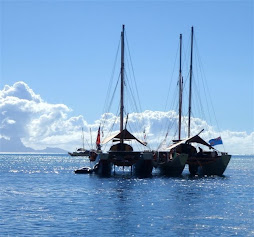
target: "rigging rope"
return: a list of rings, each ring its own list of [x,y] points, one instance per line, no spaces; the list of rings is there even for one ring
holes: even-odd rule
[[[125,115],[128,107],[128,106],[138,113],[141,109],[141,105],[137,88],[137,85],[133,66],[130,54],[129,44],[128,43],[127,36],[125,33],[125,36],[127,44],[128,52],[125,56],[126,62],[125,60],[126,69],[124,70],[125,75],[124,86],[128,90],[125,90],[126,96],[128,96],[128,101],[126,98],[125,102],[124,113]],[[107,92],[107,96],[105,101],[104,108],[103,110],[105,115],[103,118],[101,129],[102,131],[105,126],[106,122],[108,122],[108,114],[105,112],[109,112],[111,109],[116,92],[119,85],[120,77],[121,77],[121,73],[119,73],[118,77],[117,82],[114,88],[112,97],[109,96],[112,90],[113,79],[115,76],[115,71],[117,60],[119,55],[119,51],[120,45],[121,40],[120,39],[118,46],[113,68],[109,85]],[[110,134],[112,133],[115,127],[116,122],[119,120],[119,113],[120,107],[118,104],[117,108],[118,108],[116,116],[107,133]],[[140,122],[140,120],[134,122],[133,125],[137,127],[137,131],[140,130],[140,126],[136,122]],[[135,99],[136,96],[138,99],[138,103]],[[128,75],[126,71],[126,70],[127,69],[128,73]]]
[[[120,43],[120,39],[119,41],[116,54],[115,57],[114,64],[111,75],[109,84],[106,95],[106,98],[103,109],[103,113],[105,113],[107,111],[106,108],[108,102],[109,96],[112,86],[113,80],[115,73],[116,66],[118,54],[119,54]]]
[[[139,106],[140,111],[142,111],[141,102],[140,104],[140,99],[137,87],[136,79],[134,71],[134,67],[133,66],[130,52],[129,45],[127,37],[127,33],[126,36],[126,38],[128,53],[130,59],[130,63],[132,71],[132,73],[134,81],[136,92],[138,100]]]

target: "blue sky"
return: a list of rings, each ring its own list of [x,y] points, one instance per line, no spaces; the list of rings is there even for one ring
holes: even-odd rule
[[[6,85],[12,85],[18,81],[23,81],[46,101],[53,104],[63,104],[72,109],[71,116],[83,115],[85,120],[91,123],[98,119],[103,112],[103,107],[119,41],[122,24],[125,24],[136,79],[143,110],[165,111],[165,102],[171,77],[179,39],[179,33],[183,34],[184,49],[189,48],[190,28],[194,26],[196,44],[201,58],[213,105],[219,125],[222,130],[254,132],[254,37],[254,6],[253,1],[94,1],[1,1],[1,69],[0,90]]]

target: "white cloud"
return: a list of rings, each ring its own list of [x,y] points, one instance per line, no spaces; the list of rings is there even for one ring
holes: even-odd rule
[[[17,82],[12,86],[6,85],[5,85],[3,89],[0,94],[0,99],[3,98],[12,97],[20,99],[28,100],[29,101],[42,102],[42,100],[40,96],[35,94],[32,89],[29,88],[27,84],[21,81]]]
[[[104,114],[92,124],[88,124],[82,116],[72,117],[68,116],[72,109],[63,104],[50,104],[46,102],[37,94],[24,82],[17,82],[12,86],[5,86],[0,92],[0,138],[10,139],[11,138],[21,138],[22,142],[27,146],[36,149],[43,149],[47,147],[59,147],[71,151],[82,145],[81,136],[81,127],[83,127],[86,147],[89,147],[91,143],[90,128],[92,132],[93,144],[95,141],[98,127],[101,124],[104,135],[103,139],[119,128],[119,118],[110,113]],[[140,139],[144,140],[144,135],[143,131],[145,130],[147,142],[152,149],[156,149],[163,140],[168,131],[168,136],[166,142],[169,143],[173,138],[177,138],[177,127],[178,117],[176,111],[161,112],[163,111],[150,111],[148,110],[141,113],[130,113],[128,119],[128,128],[136,136]],[[191,134],[196,134],[203,129],[202,137],[207,141],[212,138],[220,136],[222,137],[224,145],[217,148],[235,154],[254,154],[254,132],[247,134],[246,132],[224,131],[218,132],[211,126],[204,121],[198,118],[192,118],[192,125]],[[182,137],[185,137],[187,128],[186,117],[183,121]]]

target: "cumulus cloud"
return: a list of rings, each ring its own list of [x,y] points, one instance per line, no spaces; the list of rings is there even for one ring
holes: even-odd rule
[[[91,144],[90,139],[92,135],[94,145],[98,128],[101,124],[102,136],[102,140],[114,132],[119,130],[119,117],[110,113],[104,114],[92,124],[88,124],[83,116],[70,117],[71,108],[63,104],[50,104],[45,101],[37,94],[25,83],[21,81],[11,86],[6,85],[0,92],[0,138],[11,140],[15,138],[20,138],[24,145],[36,149],[43,149],[47,147],[57,147],[71,151],[82,145],[81,136],[81,129],[83,126],[86,147],[90,148]],[[141,113],[131,113],[128,117],[128,129],[141,140],[145,139],[148,143],[151,149],[157,149],[164,140],[164,145],[169,144],[172,140],[177,138],[177,130],[178,116],[175,111],[169,111],[165,112],[159,111],[150,111],[148,110]],[[254,132],[247,134],[246,132],[224,131],[218,132],[210,125],[205,121],[199,118],[192,118],[192,123],[191,134],[198,134],[203,128],[202,137],[207,141],[212,138],[220,136],[222,137],[224,145],[218,148],[229,152],[233,154],[254,154]],[[182,136],[185,137],[187,129],[187,118],[183,118]],[[107,150],[110,144],[102,148]]]
[[[56,135],[58,136],[70,131],[65,128],[67,124],[71,124],[70,129],[76,130],[75,126],[78,126],[77,120],[79,122],[79,126],[83,126],[85,123],[82,118],[72,118],[68,119],[68,113],[72,110],[65,105],[61,104],[49,104],[41,99],[40,95],[34,93],[32,89],[24,82],[17,82],[12,86],[6,85],[0,93],[0,114],[1,118],[0,131],[0,136],[8,139],[13,138],[21,138],[25,145],[37,149],[42,149],[47,146],[51,147],[51,144],[43,143],[44,140]],[[53,144],[59,144],[56,140]],[[61,126],[65,123],[65,127]]]
[[[0,98],[12,97],[15,98],[27,100],[29,101],[42,102],[42,100],[40,96],[35,94],[31,88],[25,83],[21,81],[20,82],[16,82],[13,86],[5,85],[3,89],[0,94]]]

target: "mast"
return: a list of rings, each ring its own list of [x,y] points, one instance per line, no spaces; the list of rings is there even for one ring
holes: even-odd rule
[[[121,39],[121,92],[120,109],[120,131],[122,134],[123,128],[123,119],[124,103],[124,37],[125,25],[122,26]],[[120,143],[123,143],[123,138],[121,135]]]
[[[190,131],[191,115],[191,108],[192,92],[192,66],[193,50],[193,25],[191,28],[191,49],[190,64],[190,74],[189,95],[189,107],[188,122],[188,137],[190,137]]]
[[[179,119],[178,126],[179,124],[178,131],[178,140],[181,140],[181,125],[182,109],[182,67],[181,63],[182,59],[182,34],[180,34],[180,54],[179,71]]]
[[[92,139],[92,135],[91,128],[90,129],[90,133],[91,145],[91,149],[93,149]]]
[[[83,126],[82,128],[82,144],[84,150],[84,135]]]

